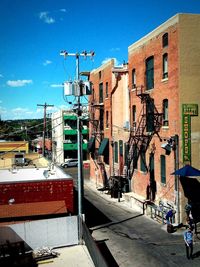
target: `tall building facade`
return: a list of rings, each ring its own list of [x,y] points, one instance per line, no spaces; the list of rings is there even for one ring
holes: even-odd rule
[[[90,73],[90,79],[93,85],[93,92],[90,98],[90,136],[89,149],[91,157],[90,158],[90,175],[91,179],[96,180],[97,186],[106,186],[108,182],[108,178],[111,176],[118,176],[123,175],[125,158],[124,147],[129,135],[129,127],[130,123],[129,108],[127,103],[129,103],[128,80],[128,68],[127,63],[117,67],[115,65],[114,59],[112,59]]]
[[[199,53],[200,49],[200,15],[186,14],[177,14],[148,34],[128,47],[128,64],[121,66],[121,69],[114,66],[113,60],[91,72],[90,79],[94,85],[93,94],[90,98],[90,141],[89,145],[91,157],[91,178],[105,182],[105,172],[108,177],[114,175],[123,175],[129,182],[129,190],[133,193],[158,205],[161,200],[165,205],[170,206],[177,211],[176,217],[177,221],[183,221],[185,216],[184,209],[186,203],[191,200],[196,206],[200,201],[195,186],[195,179],[172,175],[173,171],[187,164],[200,168],[200,130],[199,115],[200,93],[199,89],[200,79],[199,71],[200,63]],[[104,166],[101,170],[100,166]]]
[[[78,158],[77,151],[78,153],[77,132],[77,114],[70,111],[60,110],[52,115],[52,145],[53,161],[58,164],[64,163],[66,159],[71,158]],[[82,143],[82,148],[83,160],[86,160],[88,157],[88,137],[89,133],[88,122],[88,114],[84,114],[80,120],[81,121]]]

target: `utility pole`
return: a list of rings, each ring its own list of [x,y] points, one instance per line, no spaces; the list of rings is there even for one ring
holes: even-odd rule
[[[77,133],[78,153],[78,225],[79,239],[79,243],[82,244],[83,240],[82,222],[83,218],[83,207],[84,185],[83,177],[82,154],[82,128],[80,122],[82,113],[80,97],[84,94],[82,88],[85,84],[81,81],[80,81],[79,60],[80,57],[91,57],[91,59],[94,55],[94,52],[89,52],[84,51],[81,53],[69,53],[65,51],[60,51],[60,55],[65,57],[68,56],[72,56],[76,58],[76,82],[73,83],[73,87],[76,88],[76,94],[72,89],[72,94],[76,95],[77,105],[76,103],[77,124]]]
[[[47,107],[54,107],[54,105],[50,105],[45,102],[45,104],[37,104],[37,106],[41,106],[44,107],[44,115],[43,130],[43,135],[42,150],[42,154],[45,158],[45,145],[46,129],[46,111]]]

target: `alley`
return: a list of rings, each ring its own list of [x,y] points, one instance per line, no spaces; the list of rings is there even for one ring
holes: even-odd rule
[[[188,261],[185,255],[185,248],[183,240],[183,233],[184,229],[172,234],[167,233],[166,226],[158,223],[136,211],[130,208],[123,202],[118,203],[117,199],[112,199],[110,196],[98,191],[92,183],[88,181],[85,181],[85,198],[91,202],[99,211],[101,211],[107,220],[103,224],[100,217],[99,223],[91,227],[88,225],[93,231],[92,235],[97,240],[105,240],[106,244],[113,256],[119,266],[127,267],[132,266],[136,267],[143,266],[200,266],[200,241],[197,239],[194,246],[194,254],[195,258],[191,261]],[[87,221],[87,216],[93,216],[93,214],[88,215],[86,210],[86,223]],[[97,222],[97,218],[95,218],[95,222]]]

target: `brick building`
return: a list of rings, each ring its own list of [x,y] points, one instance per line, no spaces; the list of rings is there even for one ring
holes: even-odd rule
[[[185,181],[180,183],[179,178],[170,174],[175,170],[188,163],[199,168],[200,157],[199,140],[200,127],[198,113],[198,106],[200,102],[200,94],[198,88],[200,80],[199,71],[200,60],[197,56],[200,47],[199,43],[200,39],[198,33],[200,29],[200,15],[177,14],[163,24],[128,48],[129,68],[130,105],[131,109],[131,124],[136,126],[130,145],[142,145],[143,148],[135,151],[137,162],[134,167],[131,186],[133,192],[148,198],[155,202],[162,200],[171,204],[176,210],[180,211],[180,218],[183,219],[184,215],[183,210],[187,200],[185,197]],[[138,133],[142,134],[142,140],[138,141]],[[186,197],[190,199],[194,197],[192,193]]]
[[[190,200],[200,208],[200,200],[196,189],[199,185],[197,179],[171,175],[172,171],[188,164],[200,169],[200,128],[198,110],[200,99],[200,92],[198,88],[200,81],[199,69],[200,65],[199,51],[200,47],[200,15],[186,14],[177,14],[148,34],[128,47],[128,65],[122,65],[121,69],[114,66],[114,61],[112,60],[91,72],[90,79],[94,85],[93,94],[90,98],[91,107],[90,114],[90,140],[89,147],[91,154],[91,177],[105,184],[105,174],[107,179],[112,175],[123,175],[129,182],[129,189],[133,194],[158,205],[161,199],[167,207],[173,207],[176,211],[176,221],[185,221],[184,205]],[[128,87],[128,93],[125,92]]]
[[[127,63],[117,68],[114,63],[114,59],[112,59],[95,70],[91,72],[90,79],[93,84],[93,93],[90,99],[91,106],[90,107],[90,136],[91,136],[89,148],[91,154],[90,175],[92,179],[96,179],[97,184],[105,186],[107,183],[110,176],[123,174],[124,156],[121,152],[128,137],[129,119],[129,113],[127,104],[128,102],[128,72]],[[120,143],[119,158],[118,155],[118,144]]]

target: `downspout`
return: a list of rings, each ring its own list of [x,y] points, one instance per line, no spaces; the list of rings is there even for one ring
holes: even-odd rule
[[[110,170],[111,174],[110,172],[110,176],[113,175],[114,175],[114,147],[113,132],[113,116],[112,99],[113,95],[115,92],[118,86],[118,83],[119,73],[117,73],[116,80],[115,86],[113,88],[111,92],[110,102],[111,118],[110,117],[111,123],[111,130],[112,144],[111,142],[112,146],[112,170]]]

